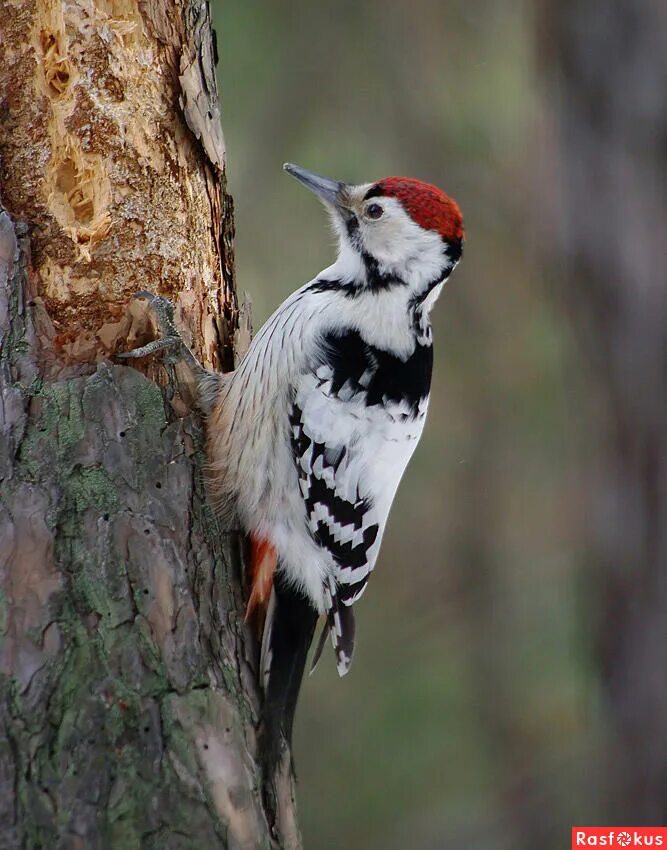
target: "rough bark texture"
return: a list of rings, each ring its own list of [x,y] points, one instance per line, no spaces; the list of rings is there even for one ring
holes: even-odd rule
[[[594,463],[584,471],[590,508],[587,523],[592,585],[601,604],[597,652],[609,738],[606,772],[608,815],[616,823],[662,823],[667,813],[667,724],[664,719],[667,694],[665,635],[667,631],[667,431],[665,427],[665,352],[667,348],[667,288],[665,284],[665,235],[667,231],[667,114],[664,103],[667,59],[664,43],[667,9],[660,0],[620,0],[612,5],[600,0],[543,3],[543,57],[550,82],[556,143],[554,147],[559,201],[551,235],[557,235],[555,263],[566,264],[565,292],[600,394],[594,403]]]
[[[53,333],[40,332],[41,342],[58,363],[100,359],[114,352],[119,337],[117,324],[130,295],[149,284],[173,299],[191,335],[195,351],[209,364],[220,366],[221,348],[230,339],[223,322],[234,321],[235,298],[231,278],[231,215],[223,181],[224,147],[219,122],[207,5],[195,1],[137,3],[132,0],[64,3],[59,0],[23,0],[3,6],[0,21],[3,42],[2,173],[3,200],[8,210],[31,224],[31,249],[36,288],[32,298],[46,309]]]
[[[202,425],[173,367],[150,361],[141,369],[115,364],[113,353],[149,339],[150,328],[139,302],[128,303],[135,290],[148,289],[171,297],[185,338],[208,367],[232,367],[239,327],[233,280],[232,213],[224,182],[224,154],[214,73],[215,48],[207,4],[191,0],[97,0],[17,0],[0,6],[0,139],[2,208],[0,230],[0,848],[220,848],[299,847],[291,780],[285,769],[267,796],[258,762],[256,729],[259,709],[253,641],[243,625],[239,536],[218,523],[206,502]]]

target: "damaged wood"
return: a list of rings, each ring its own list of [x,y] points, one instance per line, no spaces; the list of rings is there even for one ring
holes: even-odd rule
[[[300,848],[291,771],[271,779],[275,793],[267,804],[257,739],[260,708],[254,640],[243,623],[242,543],[235,529],[223,526],[207,504],[203,426],[175,366],[147,358],[138,369],[114,362],[113,354],[147,341],[155,331],[143,305],[131,297],[140,289],[170,297],[180,331],[199,359],[210,368],[230,368],[249,339],[249,305],[238,309],[233,272],[233,209],[225,188],[224,153],[214,72],[215,47],[207,4],[190,0],[176,2],[17,0],[0,6],[0,200],[0,411],[0,846],[4,848],[290,848]]]
[[[42,338],[42,357],[54,376],[65,366],[80,365],[82,372],[119,349],[123,341],[113,331],[133,291],[149,288],[174,300],[191,347],[205,364],[221,369],[232,345],[236,318],[230,212],[224,177],[224,143],[220,126],[209,11],[205,2],[141,3],[125,0],[64,3],[57,0],[20,0],[0,7],[2,106],[0,144],[3,202],[14,219],[26,221],[31,229],[33,295],[42,300],[53,330]]]

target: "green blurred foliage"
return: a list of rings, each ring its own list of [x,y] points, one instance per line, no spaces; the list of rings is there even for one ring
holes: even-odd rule
[[[514,0],[386,2],[217,2],[213,4],[221,58],[219,70],[230,185],[236,204],[238,288],[251,294],[256,329],[285,296],[333,261],[332,239],[317,201],[281,171],[283,161],[290,160],[332,177],[358,182],[404,173],[437,183],[460,202],[466,221],[466,252],[435,310],[436,363],[431,408],[425,434],[397,496],[375,575],[357,609],[358,649],[350,676],[339,682],[329,652],[302,690],[295,741],[300,817],[307,850],[465,847],[474,850],[553,850],[567,846],[572,823],[597,821],[594,686],[580,601],[581,456],[587,451],[587,391],[568,326],[559,307],[557,270],[541,267],[535,220],[542,193],[536,177],[544,128],[537,88],[531,6]]]

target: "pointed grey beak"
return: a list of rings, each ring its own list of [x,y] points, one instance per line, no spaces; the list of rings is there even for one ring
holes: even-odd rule
[[[323,177],[291,163],[284,163],[283,169],[318,196],[325,203],[338,209],[344,209],[344,191],[346,187],[344,183]]]

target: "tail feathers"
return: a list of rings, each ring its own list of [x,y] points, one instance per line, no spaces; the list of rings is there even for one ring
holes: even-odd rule
[[[336,664],[339,676],[343,677],[350,669],[354,650],[355,634],[355,621],[352,607],[341,602],[338,596],[335,579],[330,577],[328,589],[324,591],[327,604],[327,621],[336,658]],[[319,658],[317,653],[313,666],[313,669]],[[318,652],[321,653],[321,647],[318,646]]]
[[[273,589],[267,610],[261,652],[261,673],[265,694],[263,724],[264,752],[271,768],[280,760],[284,745],[291,745],[292,730],[295,711],[308,653],[319,614],[306,597],[287,583],[278,569],[274,575]]]
[[[271,638],[276,606],[276,594],[272,589],[265,613],[260,654],[260,679],[264,693],[267,694],[272,660],[272,651]]]
[[[312,660],[308,675],[312,675],[318,664],[323,651],[330,628],[328,620],[324,622]]]

